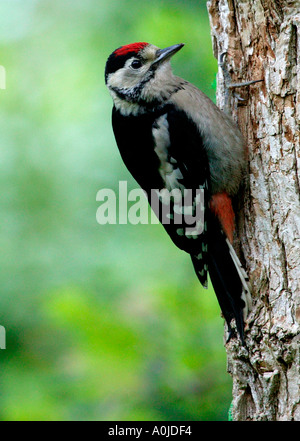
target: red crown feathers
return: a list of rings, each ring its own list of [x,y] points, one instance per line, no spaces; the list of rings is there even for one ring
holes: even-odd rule
[[[134,52],[137,53],[146,46],[149,44],[145,42],[137,42],[139,43],[135,43],[123,46],[119,48],[114,52],[116,56],[120,56],[125,55],[130,52]]]

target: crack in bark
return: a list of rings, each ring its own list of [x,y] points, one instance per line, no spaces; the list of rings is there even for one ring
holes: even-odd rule
[[[283,240],[282,240],[278,237],[279,242],[281,246],[281,267],[283,275],[284,289],[287,291],[289,291],[289,285],[287,267],[287,259],[285,247]]]

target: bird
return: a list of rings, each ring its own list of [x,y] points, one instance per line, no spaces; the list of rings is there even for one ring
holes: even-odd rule
[[[251,296],[248,284],[248,277],[232,245],[235,228],[235,215],[233,207],[233,199],[238,193],[246,172],[247,156],[245,142],[238,127],[231,117],[221,110],[201,91],[193,84],[173,74],[170,60],[183,46],[183,42],[162,49],[150,43],[138,42],[119,47],[110,54],[105,64],[105,83],[113,100],[112,117],[112,126],[116,142],[123,162],[140,187],[144,190],[149,202],[174,244],[190,255],[196,275],[203,287],[207,288],[209,275],[227,327],[227,343],[236,333],[231,322],[235,321],[237,332],[243,345],[245,344],[245,323],[251,303]],[[181,205],[175,191],[183,195],[190,192],[189,203]],[[178,215],[189,213],[190,219],[182,216],[178,221]],[[167,213],[161,214],[165,205],[169,208]],[[202,215],[195,216],[196,211]]]

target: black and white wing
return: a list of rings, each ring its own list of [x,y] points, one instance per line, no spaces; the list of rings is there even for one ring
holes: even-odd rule
[[[206,220],[209,197],[209,172],[206,153],[203,147],[201,136],[194,122],[183,112],[177,109],[176,106],[170,105],[165,112],[156,119],[153,125],[152,130],[154,145],[154,150],[159,160],[159,172],[164,184],[162,190],[155,192],[152,188],[151,205],[171,238],[176,245],[190,254],[199,280],[203,285],[207,287],[207,227]],[[159,213],[156,212],[159,206]]]

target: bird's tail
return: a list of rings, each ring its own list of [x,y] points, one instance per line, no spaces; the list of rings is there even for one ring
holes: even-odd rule
[[[244,343],[244,322],[251,307],[251,295],[247,283],[248,279],[247,275],[240,262],[230,242],[221,229],[217,220],[213,219],[210,223],[210,229],[208,241],[208,269],[211,281],[213,285],[219,304],[228,327],[228,337],[227,341],[229,341],[232,335],[231,320],[235,319],[237,329],[243,345]],[[198,274],[197,267],[200,263],[197,258],[191,255],[196,273]]]

